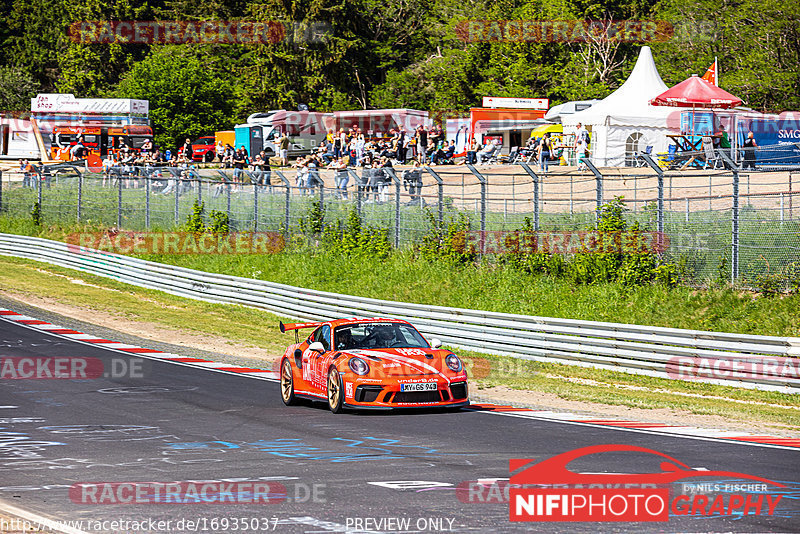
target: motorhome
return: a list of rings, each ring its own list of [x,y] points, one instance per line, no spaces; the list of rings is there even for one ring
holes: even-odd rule
[[[330,114],[306,111],[296,111],[274,110],[265,113],[255,113],[249,116],[246,123],[235,126],[235,148],[244,147],[250,156],[256,154],[263,150],[268,157],[274,157],[279,155],[279,141],[285,132],[289,138],[288,154],[290,158],[308,154],[325,141],[327,131],[326,127]]]
[[[39,160],[41,155],[40,144],[37,140],[37,132],[35,128],[35,124],[29,119],[25,119],[12,116],[4,116],[0,118],[0,159],[28,159]]]

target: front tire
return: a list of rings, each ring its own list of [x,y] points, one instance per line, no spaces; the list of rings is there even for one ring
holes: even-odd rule
[[[281,368],[280,387],[281,385],[281,396],[285,405],[290,406],[297,404],[297,399],[294,392],[293,381],[293,375],[291,367],[291,363],[288,359],[284,359]]]
[[[332,413],[341,413],[343,406],[343,402],[344,398],[341,383],[341,378],[338,371],[335,367],[331,367],[328,374],[327,385],[327,391],[328,405]]]

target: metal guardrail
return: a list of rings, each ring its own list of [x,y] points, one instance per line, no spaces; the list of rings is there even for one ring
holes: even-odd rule
[[[128,257],[34,237],[0,234],[0,254],[26,258],[74,269],[135,285],[203,301],[244,305],[268,310],[281,316],[305,320],[321,320],[353,316],[401,317],[413,322],[423,334],[440,339],[446,344],[470,350],[535,360],[618,371],[664,378],[680,378],[732,386],[800,394],[800,338],[761,336],[530,316],[397,302],[337,294],[233,276],[210,273]]]

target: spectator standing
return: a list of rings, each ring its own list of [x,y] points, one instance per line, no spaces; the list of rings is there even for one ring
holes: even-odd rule
[[[584,170],[586,166],[584,162],[588,150],[586,140],[584,135],[580,135],[580,129],[579,129],[575,139],[574,146],[576,156],[577,166],[578,170]]]
[[[422,170],[420,162],[414,161],[412,169],[406,170],[403,176],[404,184],[411,198],[407,205],[424,204],[424,200],[422,200],[420,195],[423,183],[422,182]]]
[[[421,163],[426,163],[426,159],[428,143],[428,132],[424,125],[420,125],[417,129],[416,136],[417,160]]]
[[[288,166],[288,150],[290,142],[288,135],[285,131],[279,139],[279,147],[281,163],[282,166]]]
[[[215,148],[215,152],[217,160],[221,163],[223,162],[224,155],[225,151],[225,147],[221,141],[218,141]]]
[[[753,132],[749,130],[748,136],[743,145],[743,169],[752,168],[750,169],[755,169],[755,163],[756,159],[755,152],[758,145],[754,138]]]
[[[335,180],[337,191],[337,198],[347,200],[348,198],[347,186],[349,181],[349,173],[347,164],[342,157],[331,166],[335,171]]]
[[[552,143],[550,137],[550,132],[545,133],[543,138],[539,145],[539,153],[538,153],[540,164],[540,170],[546,173],[548,170],[548,165],[552,150]]]
[[[304,195],[306,187],[308,174],[308,169],[306,165],[306,161],[303,157],[298,157],[296,161],[292,166],[297,168],[296,175],[296,187],[300,190],[300,194]]]
[[[234,168],[233,175],[234,187],[241,182],[244,172],[244,168],[248,162],[248,158],[244,146],[241,146],[240,149],[235,152],[233,158],[233,164]]]
[[[324,185],[319,173],[319,163],[315,156],[310,156],[307,161],[307,167],[308,171],[307,180],[307,186],[309,193],[313,195],[313,189],[318,186],[322,189]]]
[[[230,144],[226,144],[222,161],[223,165],[223,168],[232,168],[235,152],[234,148]]]
[[[355,141],[355,145],[356,157],[355,165],[360,165],[364,156],[364,151],[366,143],[365,137],[361,129],[359,127],[356,131]]]
[[[179,154],[183,154],[187,160],[192,161],[193,152],[190,139],[186,137],[184,145],[179,149]]]

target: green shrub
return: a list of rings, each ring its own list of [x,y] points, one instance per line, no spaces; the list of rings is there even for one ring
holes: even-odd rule
[[[211,226],[209,227],[209,231],[216,236],[224,235],[228,235],[231,229],[230,226],[230,220],[227,212],[216,210],[212,210],[209,216],[211,220]]]
[[[423,257],[430,260],[442,259],[457,264],[473,264],[477,260],[478,254],[476,247],[470,240],[470,219],[464,212],[457,212],[454,216],[449,215],[447,220],[440,224],[430,209],[426,209],[426,215],[429,225],[429,231],[423,237],[418,249]]]
[[[42,220],[42,215],[40,202],[36,201],[33,205],[31,212],[31,217],[34,225],[38,227],[41,226]]]
[[[389,241],[387,229],[364,226],[361,217],[355,209],[350,209],[344,226],[339,225],[335,227],[331,225],[325,226],[322,232],[322,242],[327,251],[344,255],[350,257],[372,257],[380,259],[387,259],[393,250]]]
[[[186,227],[186,231],[193,234],[198,237],[206,231],[204,212],[204,203],[201,201],[195,200],[193,205],[192,210],[187,219]]]

